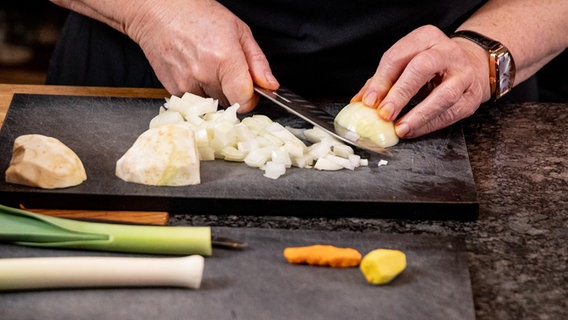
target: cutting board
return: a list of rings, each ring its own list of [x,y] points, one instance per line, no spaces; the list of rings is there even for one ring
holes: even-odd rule
[[[438,236],[343,232],[255,229],[214,228],[214,233],[246,241],[250,246],[246,250],[214,249],[213,255],[205,259],[205,270],[201,288],[197,290],[176,288],[158,288],[66,289],[35,291],[0,292],[0,319],[6,319],[161,319],[242,319],[253,320],[306,319],[315,320],[346,319],[414,319],[435,319],[470,320],[475,319],[473,300],[463,239]],[[400,249],[407,254],[407,269],[387,286],[374,286],[367,283],[358,268],[339,269],[287,264],[281,252],[286,247],[322,243],[355,248],[364,254],[376,248]],[[115,256],[119,254],[20,247],[13,245],[0,245],[0,258],[12,257],[110,255]]]
[[[6,170],[9,164],[14,139],[20,135],[33,133],[51,136],[59,139],[77,153],[86,168],[88,180],[76,187],[54,190],[45,190],[10,184],[0,181],[0,203],[15,206],[22,204],[29,208],[89,209],[98,210],[141,210],[183,213],[215,214],[365,216],[379,217],[433,219],[474,219],[478,211],[477,195],[461,126],[454,126],[419,139],[403,141],[390,149],[395,157],[391,159],[359,150],[358,154],[369,160],[369,166],[354,170],[328,171],[294,168],[288,169],[285,175],[276,180],[265,178],[262,171],[242,164],[215,160],[201,163],[201,185],[185,187],[156,187],[124,182],[114,175],[116,162],[148,126],[149,122],[157,113],[164,100],[159,99],[15,94],[0,133],[0,170]],[[283,124],[298,127],[309,127],[306,123],[290,115],[267,101],[263,101],[255,110]],[[332,113],[337,112],[341,105],[327,104],[322,106]],[[389,160],[387,166],[377,166],[381,159]]]

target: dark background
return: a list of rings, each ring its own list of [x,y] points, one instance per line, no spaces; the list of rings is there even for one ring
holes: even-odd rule
[[[45,73],[52,51],[65,18],[67,11],[47,1],[21,0],[7,3],[5,2],[0,5],[0,83],[29,84],[43,84],[45,77]],[[537,76],[540,94],[540,101],[547,102],[568,102],[568,78],[565,73],[568,69],[568,52],[565,51],[540,71]]]

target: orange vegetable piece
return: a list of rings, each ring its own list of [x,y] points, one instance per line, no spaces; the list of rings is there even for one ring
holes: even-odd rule
[[[352,248],[342,248],[329,245],[310,245],[312,246],[296,247],[291,247],[285,248],[283,254],[287,261],[292,264],[305,264],[317,266],[344,267],[354,267],[358,266],[362,258],[360,252]]]

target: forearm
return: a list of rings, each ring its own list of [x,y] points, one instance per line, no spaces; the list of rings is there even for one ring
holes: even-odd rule
[[[55,4],[81,14],[85,15],[102,22],[124,33],[125,33],[124,26],[132,8],[137,8],[132,1],[95,0],[50,0]]]
[[[92,18],[106,24],[115,29],[129,36],[133,39],[138,42],[141,32],[144,32],[144,28],[152,25],[153,21],[157,22],[160,18],[160,8],[159,4],[160,0],[60,0],[49,0],[60,6]]]
[[[568,28],[568,2],[564,0],[549,0],[545,1],[523,0],[491,0],[468,19],[458,30],[470,30],[478,32],[503,43],[511,52],[515,60],[517,70],[515,83],[520,83],[528,78],[565,49],[568,45],[568,37],[565,32]]]

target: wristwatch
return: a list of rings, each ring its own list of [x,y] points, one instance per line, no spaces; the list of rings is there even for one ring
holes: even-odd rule
[[[490,70],[489,75],[491,95],[491,99],[494,101],[498,99],[507,93],[513,88],[515,76],[515,65],[513,57],[508,49],[504,45],[499,42],[484,36],[476,32],[465,30],[458,31],[450,35],[450,38],[459,37],[467,39],[475,43],[486,50],[489,55]]]

